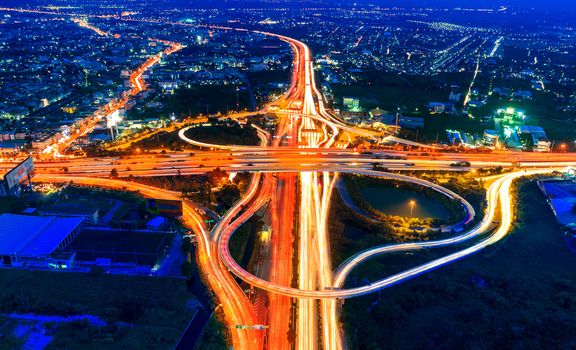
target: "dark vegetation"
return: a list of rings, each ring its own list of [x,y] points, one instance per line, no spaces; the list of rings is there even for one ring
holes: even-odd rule
[[[29,207],[38,208],[39,210],[54,211],[77,211],[79,207],[88,212],[95,212],[97,209],[101,218],[112,208],[118,203],[120,204],[111,219],[108,225],[114,228],[127,228],[135,229],[144,228],[147,220],[150,216],[146,209],[146,202],[136,193],[106,189],[95,187],[74,185],[72,180],[70,185],[61,187],[57,190],[46,194],[36,193],[26,193],[20,198],[3,198],[0,202],[0,214],[4,211],[14,213],[20,213],[24,208]]]
[[[418,141],[428,143],[436,143],[436,137],[439,143],[443,142],[447,144],[449,141],[447,137],[446,129],[459,130],[470,133],[482,135],[485,129],[494,129],[494,122],[483,123],[478,119],[473,119],[465,115],[442,113],[443,114],[429,115],[424,117],[424,129],[420,130],[419,131]]]
[[[572,336],[576,330],[576,276],[574,272],[575,256],[569,253],[560,229],[535,182],[522,182],[518,194],[518,217],[511,234],[501,242],[471,257],[375,294],[346,301],[343,314],[349,349],[570,349],[576,347],[576,339]],[[429,250],[390,258],[404,263],[404,268],[441,256],[441,252]],[[352,274],[355,280],[374,279],[374,271],[388,270],[389,266],[378,259]]]
[[[0,349],[21,349],[24,343],[23,339],[22,339],[14,334],[16,329],[20,325],[19,322],[8,317],[0,316]]]
[[[242,260],[251,231],[249,225],[241,225],[236,231],[229,242],[229,246],[231,254],[235,261],[239,262]]]
[[[123,276],[94,273],[90,274],[72,273],[58,273],[42,271],[12,270],[3,269],[0,274],[0,313],[33,313],[43,315],[95,315],[106,321],[108,325],[103,327],[94,326],[85,321],[57,324],[51,326],[47,334],[55,336],[48,349],[133,349],[142,348],[169,349],[173,347],[193,314],[193,310],[187,308],[186,303],[192,296],[187,292],[185,283],[178,279]],[[0,344],[10,341],[9,335],[2,333]]]
[[[230,144],[245,145],[258,145],[260,141],[257,131],[251,127],[249,122],[244,125],[239,124],[238,122],[230,119],[220,120],[211,116],[206,124],[197,124],[186,133],[186,136],[196,141],[209,143],[226,145]],[[140,152],[145,152],[156,149],[165,149],[173,151],[180,151],[199,148],[180,139],[179,135],[179,131],[161,131],[149,137],[132,143],[129,147],[124,150],[107,150],[101,145],[90,145],[83,148],[87,156],[92,157],[122,156],[126,154],[134,154]]]
[[[91,144],[86,146],[82,149],[88,157],[112,157],[121,156],[125,154],[125,151],[117,150],[106,150],[102,145],[96,144]],[[66,170],[66,168],[63,169]]]
[[[379,221],[370,219],[355,212],[349,209],[342,200],[339,194],[335,192],[332,202],[328,221],[331,246],[332,262],[336,266],[354,254],[365,249],[378,245],[395,242],[416,241],[435,239],[439,237],[439,233],[420,230],[408,229],[400,230],[387,221]]]
[[[384,214],[371,208],[360,196],[359,187],[375,181],[381,184],[383,180],[357,177],[347,177],[347,183],[350,195],[360,208],[372,214],[374,219],[370,219],[351,210],[344,204],[336,190],[333,200],[329,218],[332,259],[336,265],[357,252],[374,246],[388,243],[429,240],[444,237],[440,232],[421,229],[432,227],[439,224],[439,220],[396,217]],[[485,191],[480,182],[476,181],[474,177],[449,174],[419,173],[418,176],[433,182],[439,183],[461,195],[470,202],[477,212],[483,212]],[[459,203],[453,203],[448,199],[436,193],[431,193],[435,200],[438,195],[438,200],[447,205],[453,213],[455,223],[464,215]],[[422,190],[419,186],[418,190]]]
[[[252,128],[249,121],[246,125],[241,125],[236,121],[228,119],[224,120],[220,120],[216,118],[209,118],[207,124],[198,125],[189,129],[186,133],[186,136],[193,140],[203,142],[214,144],[256,145],[258,145],[260,139],[259,138],[256,129]]]
[[[356,205],[380,220],[390,222],[394,226],[401,226],[407,224],[414,227],[438,227],[441,225],[448,225],[455,224],[463,219],[465,214],[459,201],[451,199],[431,189],[414,184],[401,181],[388,180],[371,177],[351,176],[345,176],[345,181],[348,192],[352,198]],[[362,196],[361,189],[365,187],[372,187],[375,186],[400,187],[405,190],[424,193],[425,196],[432,199],[448,209],[450,213],[450,217],[445,220],[428,218],[427,219],[409,218],[385,214],[370,206]]]
[[[336,265],[358,252],[375,246],[388,243],[433,240],[447,236],[436,231],[417,229],[431,224],[431,220],[413,219],[383,215],[378,212],[374,212],[378,220],[372,220],[349,209],[342,200],[339,193],[335,190],[328,221],[331,243],[332,262]],[[467,175],[441,172],[415,172],[410,174],[442,185],[464,197],[475,209],[477,213],[483,213],[485,206],[485,191],[482,182],[476,180],[476,174],[471,173]],[[351,177],[355,181],[383,181],[376,179],[366,179]],[[480,220],[481,214],[476,216],[475,222]]]
[[[162,257],[172,241],[175,235],[165,233],[124,231],[94,230],[84,229],[74,240],[67,249],[76,252],[76,261],[92,261],[96,256],[99,258],[109,258],[116,262],[128,262],[143,265],[152,266],[158,262]]]
[[[121,205],[112,218],[108,225],[113,228],[132,229],[140,229],[145,228],[145,224],[151,216],[146,209],[146,203],[143,198],[134,193],[98,188],[91,188],[83,186],[68,186],[49,196],[45,197],[41,203],[38,203],[42,209],[58,211],[60,209],[64,210],[76,208],[80,208],[98,210],[101,218],[119,201]]]
[[[504,170],[500,167],[496,168],[492,168],[480,169],[475,172],[458,172],[426,171],[424,172],[420,171],[407,173],[407,175],[414,176],[440,185],[458,194],[468,201],[479,215],[475,216],[478,221],[486,206],[486,201],[485,197],[486,193],[483,182],[479,177],[500,174]]]
[[[19,213],[26,208],[26,204],[24,200],[20,198],[5,197],[0,200],[0,214],[7,213]]]
[[[129,114],[129,118],[133,119],[151,117],[157,118],[158,117],[168,118],[173,114],[178,118],[182,119],[188,117],[202,114],[206,115],[210,114],[225,113],[229,111],[235,110],[238,102],[240,109],[249,108],[251,104],[249,94],[246,89],[240,89],[237,102],[236,86],[193,86],[189,88],[180,88],[175,90],[174,94],[170,95],[165,95],[157,100],[163,105],[159,108],[135,108]]]
[[[219,350],[226,349],[228,345],[226,341],[226,331],[223,326],[222,321],[221,323],[214,315],[208,322],[203,331],[201,335],[196,342],[194,349],[197,350]]]
[[[533,98],[529,100],[512,100],[505,98],[501,98],[496,95],[489,96],[485,105],[479,108],[470,108],[470,113],[474,116],[479,118],[492,115],[500,108],[512,107],[516,109],[524,110],[529,118],[526,123],[529,125],[540,125],[545,129],[550,139],[559,140],[571,140],[574,134],[570,132],[570,127],[575,125],[574,115],[569,112],[565,112],[557,110],[557,103],[556,99],[552,93],[535,92]],[[493,123],[481,124],[476,120],[471,120],[467,118],[462,118],[471,122],[473,126],[484,126],[484,128],[493,128]],[[464,129],[463,125],[455,124],[450,124],[450,128],[455,129]],[[476,131],[478,130],[468,128],[464,130]]]
[[[425,105],[432,101],[440,102],[447,101],[451,90],[450,88],[453,83],[460,83],[462,87],[469,83],[472,73],[444,73],[433,76],[413,76],[377,71],[366,71],[360,78],[360,82],[356,85],[333,85],[334,93],[337,103],[342,103],[342,97],[347,96],[359,97],[361,106],[368,109],[379,107],[394,113],[400,107],[403,113],[422,114],[426,113]]]
[[[336,104],[341,104],[343,96],[352,96],[360,98],[361,106],[369,110],[378,107],[393,113],[399,108],[403,115],[421,116],[425,118],[425,128],[419,131],[419,141],[434,142],[437,135],[440,142],[447,142],[445,130],[447,128],[482,134],[484,129],[493,129],[493,122],[481,123],[480,118],[491,116],[499,108],[512,107],[525,110],[526,114],[532,118],[527,124],[543,126],[551,140],[566,142],[573,140],[573,128],[576,124],[574,112],[561,110],[561,106],[569,104],[568,97],[573,93],[569,87],[551,81],[547,86],[550,91],[543,92],[533,90],[529,79],[508,78],[495,77],[489,69],[485,68],[476,78],[474,87],[486,95],[491,87],[509,88],[515,90],[530,90],[533,94],[532,99],[525,100],[513,99],[493,94],[487,97],[486,105],[479,108],[470,107],[468,112],[476,118],[472,119],[462,114],[441,114],[431,115],[426,108],[427,102],[447,102],[452,84],[458,85],[462,93],[462,97],[456,108],[462,107],[462,100],[472,77],[472,72],[454,73],[443,73],[433,76],[411,76],[385,72],[364,72],[356,85],[332,85]]]
[[[270,101],[272,95],[276,95],[278,96],[285,92],[287,83],[290,81],[290,69],[284,70],[272,70],[256,72],[246,72],[247,76],[252,86],[256,101],[256,106],[262,106]]]
[[[187,149],[191,149],[195,148],[195,147],[181,140],[178,134],[178,131],[169,132],[165,131],[162,131],[150,137],[133,143],[130,148],[130,153],[134,153],[135,149],[145,150],[162,148],[163,149],[168,149],[174,151],[181,151]]]
[[[204,207],[212,209],[222,210],[231,207],[238,200],[249,184],[251,176],[249,173],[238,173],[231,182],[229,179],[229,173],[219,168],[213,170],[201,175],[186,175],[174,176],[152,177],[130,177],[132,181],[168,190],[182,192],[183,196]]]
[[[230,249],[232,257],[244,268],[249,271],[254,271],[254,266],[260,256],[260,253],[262,242],[257,234],[263,229],[264,223],[259,217],[255,216],[240,226],[230,240]]]

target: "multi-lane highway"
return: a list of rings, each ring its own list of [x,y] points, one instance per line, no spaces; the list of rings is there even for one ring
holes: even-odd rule
[[[71,176],[109,176],[112,169],[116,169],[120,176],[167,176],[176,174],[187,175],[204,173],[218,167],[225,170],[234,172],[249,171],[247,172],[324,171],[336,172],[341,169],[371,170],[377,164],[384,169],[405,171],[412,170],[438,170],[465,171],[490,167],[519,168],[525,169],[576,166],[576,161],[573,154],[550,154],[546,156],[539,155],[542,159],[522,154],[492,155],[477,155],[447,154],[421,155],[417,154],[388,152],[368,154],[361,154],[347,150],[300,150],[252,152],[225,152],[195,151],[193,156],[187,153],[145,155],[124,157],[84,158],[46,162],[36,162],[36,172],[44,174],[67,174]],[[454,167],[454,163],[463,160],[470,160],[470,167]],[[0,169],[8,169],[13,167],[16,163],[0,163]]]

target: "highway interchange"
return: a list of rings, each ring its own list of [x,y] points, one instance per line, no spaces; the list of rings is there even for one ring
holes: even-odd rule
[[[36,163],[36,181],[65,182],[136,191],[147,197],[171,199],[179,199],[181,194],[128,181],[127,176],[164,176],[202,174],[217,167],[232,172],[248,171],[253,174],[249,187],[239,202],[234,205],[211,230],[206,226],[197,205],[183,199],[183,220],[195,235],[197,243],[197,262],[206,283],[221,304],[234,349],[290,349],[291,345],[286,336],[292,303],[296,303],[296,331],[293,347],[300,349],[345,349],[345,337],[338,321],[339,299],[351,298],[378,291],[471,255],[503,239],[510,230],[515,213],[511,191],[514,180],[526,175],[543,174],[576,165],[574,154],[554,154],[520,153],[501,151],[489,154],[471,153],[446,153],[431,147],[426,151],[378,151],[362,153],[342,147],[340,140],[351,140],[357,137],[387,138],[392,142],[405,142],[396,138],[346,124],[324,106],[323,97],[316,87],[310,50],[304,43],[286,36],[254,31],[289,43],[294,52],[294,64],[290,87],[273,109],[267,107],[266,112],[276,114],[279,123],[274,136],[260,130],[261,146],[211,145],[187,138],[183,128],[180,133],[182,140],[204,149],[192,152],[178,152],[163,154],[144,154],[119,158],[89,158],[63,159]],[[356,254],[334,269],[330,260],[330,246],[327,221],[334,184],[340,172],[408,181],[431,188],[460,202],[467,212],[466,227],[459,235],[435,241],[415,242],[378,246]],[[500,166],[513,169],[506,173],[487,179],[487,208],[478,224],[470,226],[473,217],[478,214],[463,198],[445,188],[414,177],[373,170],[375,163],[388,170],[431,170],[464,171]],[[269,204],[272,218],[272,243],[269,274],[259,277],[242,268],[230,255],[229,242],[235,231],[259,210]],[[449,245],[462,246],[460,250],[445,256],[362,286],[345,288],[345,282],[351,271],[373,257],[387,253],[444,247]],[[237,283],[235,276],[270,296],[270,304],[263,320],[263,314]],[[286,265],[290,259],[298,259],[297,272]],[[215,30],[248,31],[244,29],[208,26]],[[134,80],[135,89],[143,89],[141,75]],[[112,169],[117,169],[121,179],[108,178]],[[141,71],[158,61],[161,55],[143,65]],[[455,167],[453,162],[468,161],[471,166]],[[180,44],[170,43],[169,52],[180,48]],[[297,286],[290,284],[294,273],[298,276]],[[296,238],[298,248],[292,251],[292,243]],[[0,163],[0,168],[9,168],[12,164]],[[167,21],[167,25],[189,25]]]

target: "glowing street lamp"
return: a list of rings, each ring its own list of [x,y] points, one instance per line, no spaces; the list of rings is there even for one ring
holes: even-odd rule
[[[271,233],[269,230],[262,230],[260,235],[261,241],[265,243],[269,241]]]
[[[414,200],[412,200],[409,202],[410,206],[410,216],[412,219],[413,214],[413,210],[416,203]]]

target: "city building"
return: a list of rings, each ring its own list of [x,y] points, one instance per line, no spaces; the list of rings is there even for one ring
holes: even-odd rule
[[[70,268],[74,261],[74,253],[65,252],[61,251],[68,246],[79,233],[84,219],[78,218],[45,217],[9,214],[1,214],[0,219],[0,247],[1,265],[5,266],[20,267],[53,268]]]
[[[352,97],[343,97],[343,104],[346,109],[350,111],[356,111],[360,110],[360,101],[358,98]]]
[[[61,217],[80,218],[84,219],[87,223],[94,224],[98,224],[100,218],[98,209],[87,207],[80,207],[74,203],[71,205],[61,204],[42,209],[37,213],[41,216],[54,216]]]
[[[483,136],[482,141],[484,145],[492,147],[499,147],[499,135],[498,131],[489,129],[485,129],[483,133]]]
[[[551,143],[548,139],[546,134],[543,128],[538,126],[524,125],[518,127],[517,131],[526,149],[531,149],[538,152],[550,152]]]
[[[549,204],[558,222],[565,227],[576,227],[576,181],[570,180],[549,179],[538,181],[538,185],[541,190],[546,196]]]

